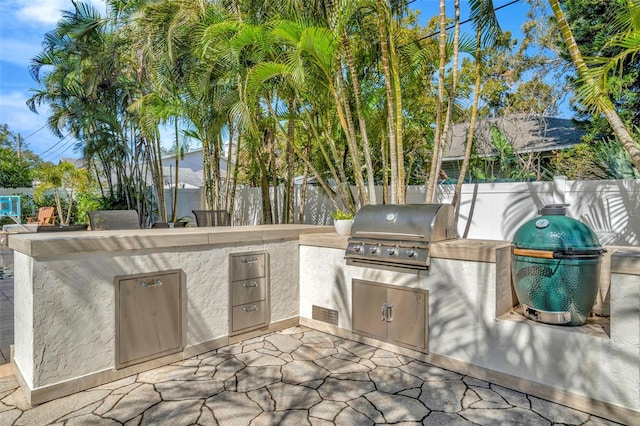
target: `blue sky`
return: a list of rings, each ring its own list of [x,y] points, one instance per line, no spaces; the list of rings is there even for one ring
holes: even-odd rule
[[[6,123],[13,132],[21,134],[30,149],[47,161],[57,162],[62,157],[79,157],[79,154],[73,151],[74,140],[70,138],[59,140],[46,127],[46,110],[42,110],[39,115],[32,113],[27,107],[25,102],[32,94],[31,89],[38,87],[28,72],[29,61],[40,51],[44,34],[54,28],[61,15],[61,10],[72,10],[71,0],[0,0],[0,124]],[[497,12],[499,21],[504,30],[508,30],[517,35],[520,27],[524,21],[528,6],[525,0],[520,1]],[[439,13],[439,0],[415,0],[409,6],[420,11],[423,20]],[[467,1],[461,0],[461,20],[467,19],[469,14]],[[104,0],[85,0],[101,10],[105,10]],[[453,1],[447,0],[447,15],[453,15]],[[496,7],[509,3],[512,0],[493,0]],[[462,27],[463,32],[472,33],[471,23]]]
[[[80,157],[73,150],[73,140],[69,138],[61,141],[46,128],[46,109],[39,114],[32,113],[26,105],[26,101],[32,94],[31,89],[38,86],[27,71],[30,61],[41,49],[41,44],[45,33],[53,29],[61,16],[61,10],[72,10],[71,0],[0,0],[0,123],[6,123],[11,131],[21,134],[30,149],[47,161],[58,162],[60,157]],[[88,0],[101,10],[105,10],[104,1]]]

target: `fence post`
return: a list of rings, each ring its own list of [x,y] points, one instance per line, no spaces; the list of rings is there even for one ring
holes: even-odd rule
[[[553,180],[553,200],[554,204],[565,204],[565,194],[567,178],[566,176],[555,176]]]

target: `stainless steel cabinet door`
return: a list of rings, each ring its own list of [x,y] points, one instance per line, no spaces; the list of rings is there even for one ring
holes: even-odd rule
[[[117,357],[116,362],[118,368],[182,350],[182,311],[181,288],[179,272],[163,274],[142,276],[134,278],[121,279],[116,281],[117,293],[116,325],[117,329],[116,340]]]
[[[419,348],[426,348],[427,322],[427,293],[419,290],[410,290],[387,288],[387,302],[390,306],[389,311],[387,338],[392,343]]]
[[[386,338],[387,328],[387,323],[383,317],[384,306],[387,296],[387,288],[367,282],[354,279],[352,283],[352,317],[352,327],[354,332],[365,334],[384,339]]]

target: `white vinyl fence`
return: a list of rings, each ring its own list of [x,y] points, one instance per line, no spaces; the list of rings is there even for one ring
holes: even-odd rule
[[[578,219],[590,226],[598,235],[603,245],[640,245],[640,180],[578,181],[570,181],[563,177],[557,177],[553,182],[532,182],[467,184],[463,186],[458,227],[459,236],[477,239],[511,240],[516,230],[525,222],[537,216],[539,209],[548,204],[568,204],[568,216]],[[238,192],[233,222],[237,225],[260,224],[262,216],[262,208],[260,190],[256,188],[242,188]],[[330,216],[333,206],[319,187],[309,187],[305,208],[304,223],[325,225],[333,223]],[[407,203],[424,203],[424,186],[408,187]],[[439,185],[436,203],[448,203],[452,200],[454,185]],[[299,202],[296,206],[296,219],[299,211]],[[377,195],[381,201],[381,187]]]
[[[463,186],[458,227],[459,236],[477,239],[511,240],[516,230],[526,221],[537,216],[539,209],[547,204],[569,204],[568,215],[584,222],[595,231],[604,245],[640,245],[640,180],[576,181],[570,181],[563,177],[557,177],[551,182],[500,183],[468,184]],[[238,188],[233,221],[234,225],[256,225],[262,222],[262,208],[260,188]],[[330,216],[333,206],[320,187],[308,187],[304,215],[304,223],[326,225],[333,223]],[[201,189],[180,189],[178,199],[178,218],[189,218],[191,226],[195,226],[192,210],[204,208],[204,198]],[[407,189],[407,203],[424,203],[424,186],[412,186]],[[454,185],[439,185],[437,203],[447,203],[452,200]],[[17,189],[0,189],[0,195],[11,195],[15,193],[33,194],[32,188]],[[171,212],[172,191],[166,190],[167,212]],[[297,192],[295,217],[297,222],[300,200]],[[282,188],[278,192],[278,205],[282,210]],[[381,188],[377,188],[378,201],[382,199]]]

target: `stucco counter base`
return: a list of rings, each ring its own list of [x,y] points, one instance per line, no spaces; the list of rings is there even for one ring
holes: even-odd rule
[[[70,232],[58,235],[32,234],[11,235],[9,243],[14,252],[15,284],[15,337],[13,365],[31,404],[36,404],[212,350],[246,337],[284,329],[298,324],[298,304],[290,302],[298,300],[298,241],[300,234],[326,232],[332,228],[300,225],[261,226],[213,228]],[[184,350],[178,353],[116,370],[115,365],[115,298],[114,277],[141,274],[149,274],[178,269],[182,277],[184,323]],[[229,254],[263,251],[269,252],[271,283],[271,322],[269,326],[245,335],[229,337]]]
[[[511,285],[510,263],[511,251],[509,242],[499,241],[461,240],[432,244],[430,270],[417,273],[404,273],[345,265],[344,256],[347,240],[301,236],[300,259],[300,324],[407,355],[460,373],[466,374],[627,424],[638,424],[640,410],[640,248],[606,248],[612,253],[611,268],[609,334],[597,329],[597,321],[588,329],[549,325],[526,320],[518,315],[509,319],[518,301]],[[352,280],[364,280],[387,285],[426,290],[428,294],[428,351],[417,351],[352,332],[353,305]],[[335,311],[337,326],[313,316],[314,306]],[[371,306],[379,314],[381,306]]]

